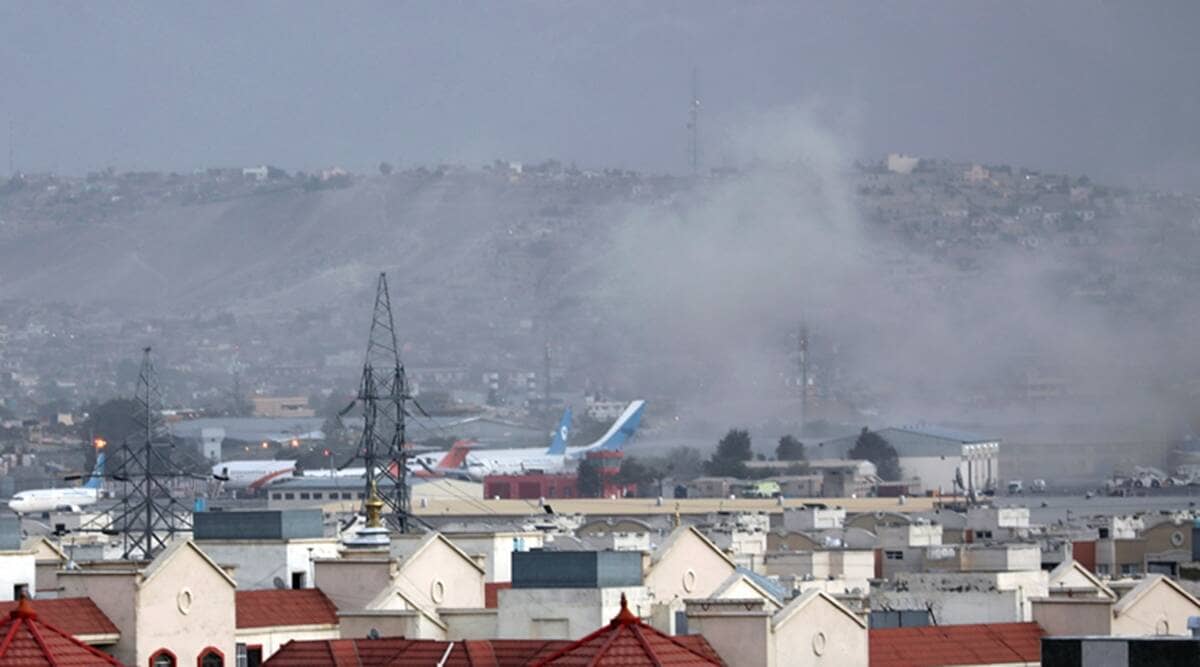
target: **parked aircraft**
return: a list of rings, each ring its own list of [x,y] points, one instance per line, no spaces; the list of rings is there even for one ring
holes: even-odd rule
[[[569,409],[564,415],[549,448],[544,450],[536,448],[502,449],[475,449],[466,457],[465,468],[470,477],[477,480],[489,474],[516,474],[529,471],[560,472],[572,469],[587,453],[595,451],[620,451],[637,430],[645,407],[645,400],[634,400],[622,413],[603,436],[589,445],[578,447],[567,447],[571,417]]]
[[[53,511],[64,511],[79,512],[82,508],[96,503],[103,483],[106,452],[98,451],[95,467],[91,475],[81,486],[73,487],[26,490],[16,494],[8,501],[9,508],[19,514],[39,513]],[[97,449],[103,449],[104,440],[97,440]]]

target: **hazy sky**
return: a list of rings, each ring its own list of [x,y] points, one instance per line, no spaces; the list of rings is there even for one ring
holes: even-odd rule
[[[690,68],[699,68],[707,164],[721,162],[723,137],[746,115],[793,105],[818,106],[863,158],[894,151],[1064,170],[1120,182],[1200,191],[1200,3],[986,3],[608,2],[587,3],[329,2],[79,3],[4,2],[0,7],[0,124],[11,120],[18,169],[81,172],[102,167],[186,170],[203,166],[273,163],[293,170],[338,164],[361,170],[386,159],[403,165],[449,161],[476,164],[498,158],[534,160],[552,157],[588,165],[685,172]],[[8,137],[0,125],[0,168],[7,169]]]

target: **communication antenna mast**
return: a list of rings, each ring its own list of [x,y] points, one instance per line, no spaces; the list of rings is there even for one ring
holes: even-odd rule
[[[168,545],[177,533],[191,529],[190,512],[173,497],[169,479],[193,476],[179,471],[171,461],[174,444],[162,420],[163,401],[151,355],[151,347],[145,347],[134,399],[133,419],[138,429],[122,442],[119,469],[112,477],[123,482],[124,495],[120,504],[120,513],[114,518],[111,528],[121,534],[123,542],[123,560],[149,560]]]
[[[694,66],[691,75],[691,96],[688,127],[689,133],[689,159],[692,176],[699,175],[700,165],[700,151],[699,118],[701,105],[698,87],[698,72]]]
[[[412,398],[408,393],[405,371],[400,358],[386,275],[381,272],[378,281],[368,344],[357,400],[361,403],[363,412],[363,431],[359,442],[357,455],[362,457],[366,471],[364,498],[371,497],[373,488],[377,490],[393,528],[402,533],[410,532],[414,527],[411,515],[411,504],[407,480],[406,423],[406,402]]]

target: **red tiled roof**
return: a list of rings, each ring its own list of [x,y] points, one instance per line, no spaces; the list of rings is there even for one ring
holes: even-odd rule
[[[702,667],[721,666],[725,664],[703,637],[698,635],[674,637],[662,633],[644,623],[628,609],[624,595],[621,596],[621,611],[609,625],[531,664],[537,667],[545,665],[562,666],[639,666]]]
[[[512,589],[512,582],[493,582],[491,583],[485,583],[485,608],[493,609],[498,607],[498,594],[499,590]]]
[[[37,613],[27,599],[22,599],[9,613],[6,620],[0,626],[0,664],[15,667],[65,666],[121,665],[114,658],[77,640],[69,633],[39,619]]]
[[[74,636],[119,634],[119,630],[112,622],[95,604],[90,597],[73,597],[71,598],[43,599],[29,600],[29,604],[42,622],[56,627]],[[14,601],[0,602],[0,618],[5,618],[18,607],[18,602]]]
[[[899,628],[874,629],[869,632],[870,667],[933,667],[1006,663],[1040,663],[1041,638],[1044,633],[1038,623],[1023,623],[974,624]]]
[[[401,638],[373,639],[351,639],[302,641],[290,641],[264,663],[264,667],[396,667],[408,665],[434,666],[444,659],[444,667],[522,667],[571,643],[566,641],[528,640],[490,640],[450,642],[435,640],[412,640]]]
[[[237,591],[235,599],[236,609],[236,628],[243,628],[338,624],[337,608],[321,590],[314,589],[276,589]]]

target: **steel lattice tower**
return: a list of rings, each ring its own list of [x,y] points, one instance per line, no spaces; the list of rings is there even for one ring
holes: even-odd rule
[[[357,453],[363,458],[365,470],[364,498],[370,497],[373,484],[377,488],[392,527],[403,534],[414,528],[411,518],[411,506],[407,476],[405,405],[409,398],[405,370],[401,362],[385,272],[381,273],[378,282],[366,355],[358,396],[363,412],[363,429]]]
[[[123,545],[122,558],[126,560],[149,560],[167,546],[177,533],[191,529],[190,514],[173,496],[167,480],[180,475],[170,460],[174,445],[162,419],[163,400],[151,356],[151,347],[145,347],[134,399],[135,404],[133,418],[138,430],[122,443],[120,465],[113,478],[123,483],[124,496],[119,506],[120,510],[110,527],[122,535]]]

